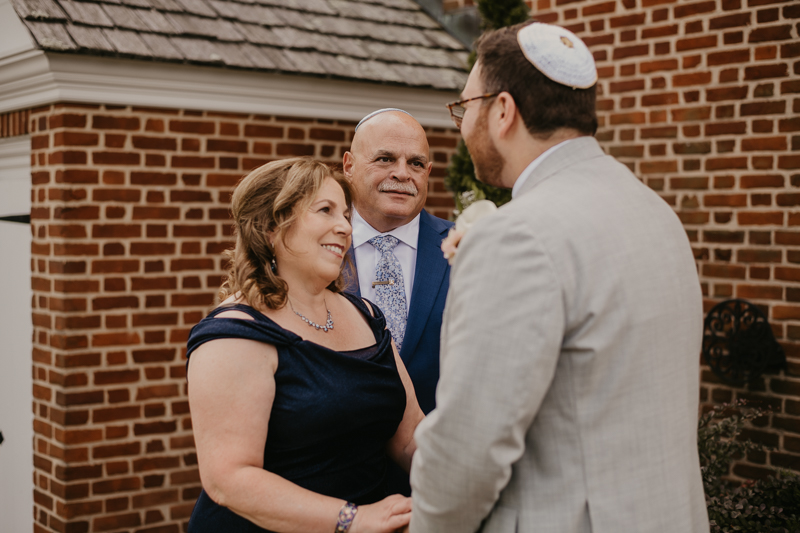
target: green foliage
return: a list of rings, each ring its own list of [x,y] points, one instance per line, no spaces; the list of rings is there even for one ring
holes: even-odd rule
[[[523,0],[478,0],[477,7],[482,20],[482,28],[485,30],[492,30],[512,25],[526,21],[529,17],[529,10]]]
[[[457,153],[452,157],[445,183],[448,189],[453,192],[456,205],[456,217],[470,202],[481,199],[489,199],[499,206],[510,201],[511,195],[509,190],[498,188],[481,183],[475,178],[473,162],[465,144],[461,141],[458,146]],[[482,26],[484,30],[492,30],[526,21],[529,17],[529,10],[523,0],[477,0],[477,7],[482,19]],[[475,51],[469,55],[468,64],[470,70],[475,62]]]
[[[445,179],[445,184],[448,189],[453,192],[456,205],[456,216],[473,201],[484,199],[490,200],[499,206],[511,200],[511,190],[503,189],[484,184],[475,178],[473,162],[464,142],[460,141],[456,152],[451,159]]]
[[[698,447],[707,506],[712,533],[735,532],[800,533],[800,477],[790,472],[781,471],[765,479],[738,485],[726,479],[732,461],[752,451],[765,449],[762,445],[737,438],[746,424],[767,414],[759,409],[743,409],[744,401],[732,405],[722,404],[701,417],[698,424]]]

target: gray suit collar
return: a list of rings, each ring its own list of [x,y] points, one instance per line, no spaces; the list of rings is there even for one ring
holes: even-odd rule
[[[575,139],[554,151],[538,166],[534,170],[522,187],[516,197],[518,198],[531,190],[549,177],[571,165],[586,160],[605,156],[604,152],[594,137],[584,136]]]

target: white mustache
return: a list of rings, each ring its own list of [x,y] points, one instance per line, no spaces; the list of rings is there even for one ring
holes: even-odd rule
[[[397,192],[407,194],[414,196],[418,196],[418,190],[412,181],[402,182],[394,180],[385,180],[378,185],[378,192]]]

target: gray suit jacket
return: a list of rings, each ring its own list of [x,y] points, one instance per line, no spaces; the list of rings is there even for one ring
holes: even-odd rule
[[[453,269],[442,329],[441,371],[436,408],[416,430],[418,448],[412,466],[413,510],[410,533],[535,532],[540,533],[707,532],[709,528],[700,474],[696,440],[699,388],[699,357],[702,333],[702,300],[695,264],[686,233],[672,209],[624,166],[604,154],[594,138],[584,136],[556,150],[535,170],[514,200],[474,226],[461,242]]]

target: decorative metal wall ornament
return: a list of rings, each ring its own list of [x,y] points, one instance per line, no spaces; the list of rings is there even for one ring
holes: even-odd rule
[[[702,353],[705,360],[715,374],[724,382],[733,386],[741,386],[754,380],[767,370],[779,370],[786,367],[785,355],[782,348],[776,340],[766,317],[756,306],[745,300],[731,299],[719,303],[710,310],[705,319]]]

